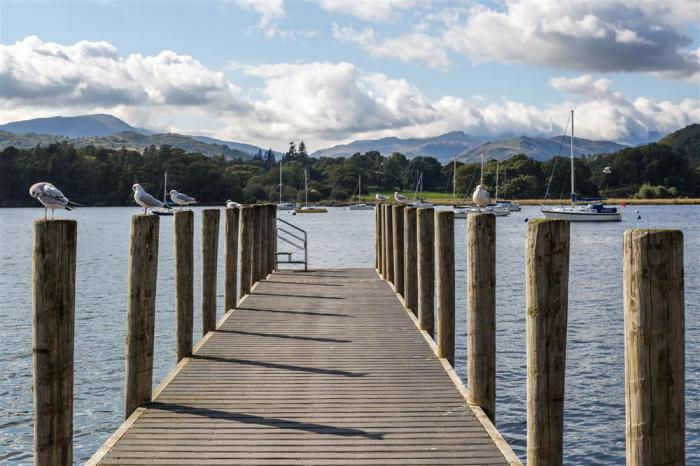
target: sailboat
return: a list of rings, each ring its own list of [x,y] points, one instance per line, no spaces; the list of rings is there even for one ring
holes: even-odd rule
[[[517,212],[521,211],[521,207],[520,205],[509,200],[503,200],[497,201],[496,204],[499,207],[507,209],[512,212]],[[504,170],[504,184],[507,177],[507,172],[508,171]]]
[[[282,203],[282,193],[283,189],[282,176],[283,161],[281,158],[280,162],[279,177],[279,202],[277,205],[277,210],[291,210],[294,208],[294,204],[290,203]]]
[[[172,203],[167,201],[167,195],[168,191],[167,186],[167,172],[164,172],[164,184],[163,199],[163,203],[164,207],[152,209],[152,213],[156,215],[163,216],[172,216],[173,214]]]
[[[361,198],[361,175],[362,174],[358,175],[358,182],[357,199],[358,203],[350,206],[349,207],[350,210],[373,210],[374,206],[360,202]]]
[[[433,204],[419,197],[419,193],[422,194],[423,188],[423,174],[424,173],[420,172],[419,177],[416,184],[416,189],[413,202],[409,202],[408,205],[413,207],[422,208],[428,208],[433,207]]]
[[[499,205],[498,199],[499,179],[499,163],[500,162],[496,161],[496,170],[495,193],[494,204],[490,205],[486,207],[487,212],[494,214],[496,216],[506,216],[510,215],[510,209],[504,206]]]
[[[547,206],[540,208],[546,218],[568,220],[574,222],[596,222],[617,221],[621,221],[621,215],[617,208],[604,206],[602,202],[602,198],[589,199],[583,198],[577,198],[575,191],[574,140],[574,110],[571,110],[570,164],[571,178],[571,205],[567,206]],[[575,204],[586,201],[592,202],[586,205]]]
[[[308,176],[306,168],[304,171],[305,183],[305,204],[303,207],[294,209],[295,213],[327,213],[327,209],[322,207],[314,206],[309,206],[308,201]]]

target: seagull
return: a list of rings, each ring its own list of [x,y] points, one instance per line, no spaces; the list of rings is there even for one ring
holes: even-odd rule
[[[226,203],[226,207],[229,208],[240,208],[242,205],[239,203],[235,202],[231,200],[227,200]]]
[[[400,203],[404,203],[407,202],[408,198],[398,192],[395,192],[394,195],[395,200]]]
[[[489,192],[485,190],[481,184],[477,185],[472,197],[473,202],[481,208],[487,207],[486,206],[491,203],[491,200]]]
[[[386,199],[387,198],[383,195],[378,193],[375,195],[375,199],[380,202],[384,202]]]
[[[148,214],[148,208],[164,207],[164,205],[162,202],[152,196],[144,190],[140,184],[134,184],[132,188],[134,192],[134,199],[136,203],[144,208],[144,214]]]
[[[181,206],[186,206],[197,203],[196,199],[187,195],[183,193],[179,193],[179,192],[175,190],[170,190],[170,197],[173,202]]]
[[[32,185],[29,191],[31,196],[39,200],[45,208],[45,221],[47,218],[47,209],[52,209],[52,219],[53,221],[55,209],[61,209],[72,210],[70,206],[78,206],[79,204],[69,201],[63,194],[63,193],[52,184],[47,182],[40,182]]]

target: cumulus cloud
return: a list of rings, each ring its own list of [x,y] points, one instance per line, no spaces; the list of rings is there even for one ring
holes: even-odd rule
[[[268,27],[275,21],[281,18],[285,15],[284,0],[234,0],[241,8],[252,11],[260,15],[260,27]]]
[[[413,8],[421,4],[425,4],[425,1],[421,2],[418,0],[318,0],[319,5],[325,10],[331,12],[345,13],[366,21],[387,21],[395,19],[399,11]]]
[[[700,120],[700,99],[686,99],[680,102],[656,101],[643,97],[629,99],[615,90],[611,81],[587,75],[572,78],[554,77],[549,84],[562,93],[562,102],[546,105],[529,105],[506,98],[494,101],[447,96],[431,99],[407,80],[362,70],[348,62],[278,63],[254,65],[231,64],[226,72],[243,74],[256,83],[243,90],[221,71],[208,68],[192,57],[167,51],[152,55],[133,54],[123,57],[110,43],[81,41],[68,46],[44,41],[32,36],[11,45],[0,45],[0,123],[41,116],[112,113],[138,126],[189,133],[203,133],[222,138],[281,148],[291,139],[305,139],[312,148],[360,138],[395,135],[405,137],[431,136],[453,130],[462,130],[474,136],[499,137],[510,135],[553,135],[560,134],[570,107],[577,110],[577,134],[583,137],[633,143],[648,140]]]
[[[700,12],[696,2],[628,2],[617,0],[606,2],[557,2],[549,0],[506,0],[504,9],[479,5],[473,6],[467,13],[449,21],[443,35],[446,45],[477,60],[496,60],[506,62],[522,62],[566,69],[598,72],[621,71],[661,72],[673,77],[696,79],[700,76],[700,62],[696,53],[687,49],[693,40],[682,32],[681,24],[700,21]]]
[[[437,38],[420,32],[413,32],[392,38],[382,39],[378,37],[373,28],[369,27],[359,31],[352,27],[343,27],[333,24],[333,32],[334,38],[346,42],[355,44],[367,51],[373,56],[379,58],[395,58],[404,62],[421,64],[433,68],[444,70],[449,66],[450,62],[443,46]]]

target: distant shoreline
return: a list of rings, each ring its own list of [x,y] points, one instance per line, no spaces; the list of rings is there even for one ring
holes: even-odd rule
[[[649,199],[630,199],[610,198],[602,202],[607,205],[619,206],[623,204],[628,205],[700,205],[700,198]],[[538,199],[511,199],[512,202],[523,206],[552,205],[570,204],[568,199],[550,199],[546,200]],[[346,201],[324,200],[313,203],[314,204],[329,207],[346,207],[357,203],[357,201]],[[452,199],[444,198],[437,199],[426,197],[425,200],[437,206],[448,206],[453,205]],[[21,205],[0,205],[0,209],[9,208],[28,208],[41,207],[40,205],[28,203]],[[136,205],[126,204],[121,205],[105,205],[95,206],[87,205],[79,208],[121,207],[130,207],[142,209]],[[198,204],[195,206],[213,208],[219,207],[223,209],[224,205],[210,204]],[[461,200],[456,201],[458,205],[465,205],[471,203]],[[374,205],[376,201],[371,201],[364,199],[361,202]],[[384,203],[391,204],[395,203],[388,200]]]

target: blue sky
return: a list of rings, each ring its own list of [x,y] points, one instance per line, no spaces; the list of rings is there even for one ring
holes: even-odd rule
[[[575,107],[581,136],[630,142],[643,141],[700,119],[700,37],[700,5],[694,1],[624,3],[615,1],[566,4],[543,0],[511,2],[421,2],[414,0],[391,0],[370,2],[254,0],[185,2],[88,1],[39,2],[2,0],[0,10],[0,122],[42,116],[104,112],[120,116],[133,124],[161,130],[203,134],[280,148],[290,139],[305,139],[315,148],[361,138],[385,136],[429,136],[457,129],[483,138],[522,134],[556,134],[566,120],[566,109]]]

